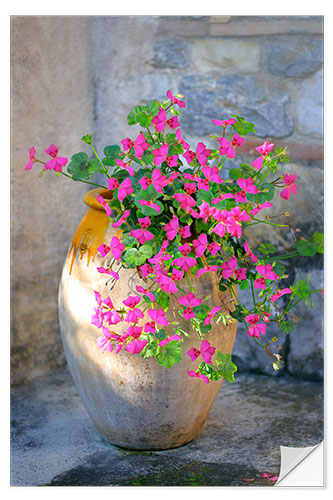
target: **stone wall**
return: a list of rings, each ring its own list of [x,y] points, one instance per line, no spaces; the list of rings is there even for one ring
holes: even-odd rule
[[[58,146],[63,156],[68,156],[81,148],[80,137],[92,129],[93,117],[93,100],[91,66],[90,18],[80,17],[36,17],[14,16],[11,21],[11,311],[12,383],[18,383],[42,374],[64,363],[64,356],[59,331],[57,312],[57,292],[62,265],[73,233],[85,210],[82,198],[86,189],[84,184],[76,185],[65,177],[57,179],[53,172],[48,172],[39,180],[40,169],[36,163],[30,172],[25,171],[24,167],[28,161],[28,149],[35,145],[37,158],[46,159],[45,149],[52,143]]]
[[[39,181],[37,172],[23,173],[28,148],[34,144],[40,151],[54,141],[67,156],[82,149],[79,138],[91,130],[98,150],[135,133],[127,124],[126,116],[133,105],[144,104],[153,97],[164,99],[167,90],[185,94],[187,107],[180,120],[185,139],[193,145],[200,140],[209,147],[215,144],[206,136],[216,131],[211,118],[224,119],[232,112],[256,123],[258,139],[249,138],[237,160],[253,161],[254,147],[266,140],[289,147],[292,162],[285,170],[297,173],[299,193],[292,203],[280,203],[281,209],[291,212],[293,225],[301,228],[305,237],[323,229],[323,18],[311,16],[118,16],[69,17],[12,17],[12,289],[13,381],[18,382],[58,366],[63,360],[56,313],[57,285],[68,242],[84,210],[79,194],[86,190],[46,175]],[[296,311],[303,320],[289,338],[280,337],[286,361],[284,371],[301,377],[322,378],[322,296],[316,298],[316,308]],[[251,370],[272,374],[270,365],[240,327],[235,349],[235,357],[242,371]],[[322,287],[322,261],[318,259],[311,263],[303,259],[288,263],[289,282],[311,272],[313,287]],[[251,236],[254,247],[262,238],[269,239],[280,250],[291,248],[291,235],[279,230],[269,233],[258,230]]]

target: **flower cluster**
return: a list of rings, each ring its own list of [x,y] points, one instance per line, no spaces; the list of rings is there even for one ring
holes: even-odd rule
[[[68,175],[61,170],[69,160],[58,156],[58,148],[52,144],[45,152],[52,158],[46,162],[37,159],[35,148],[30,148],[27,171],[37,162],[43,164],[43,170],[51,169],[76,181],[88,182],[96,171],[106,175],[106,186],[101,186],[112,192],[112,199],[96,198],[110,217],[113,209],[119,215],[111,221],[113,227],[121,229],[121,235],[99,246],[98,251],[102,259],[108,256],[109,265],[98,267],[96,272],[106,274],[116,283],[122,269],[136,269],[144,285],[135,287],[137,294],[123,299],[121,308],[115,308],[110,297],[103,297],[95,290],[96,305],[91,321],[101,332],[96,344],[101,350],[118,353],[122,349],[144,357],[156,357],[159,364],[169,368],[181,360],[184,336],[199,336],[201,349],[193,347],[186,353],[195,364],[201,360],[198,368],[188,371],[188,376],[199,378],[207,383],[222,377],[232,382],[236,368],[229,354],[222,354],[204,338],[218,322],[228,323],[237,320],[246,324],[247,333],[269,356],[275,370],[281,366],[281,356],[267,348],[272,342],[262,343],[269,323],[276,323],[286,334],[294,329],[294,318],[289,312],[301,300],[308,301],[314,291],[302,280],[289,288],[281,285],[286,269],[280,261],[292,256],[310,256],[323,251],[322,235],[316,232],[310,240],[299,237],[294,251],[289,255],[278,256],[273,245],[262,243],[255,252],[245,236],[245,230],[257,224],[290,228],[290,224],[272,222],[273,217],[285,217],[289,214],[263,215],[271,207],[276,190],[281,189],[280,197],[286,200],[297,193],[296,174],[276,175],[280,163],[289,161],[287,150],[267,141],[255,148],[259,156],[250,164],[228,167],[228,161],[235,162],[249,132],[254,133],[254,124],[236,115],[224,120],[212,119],[218,133],[209,137],[216,142],[215,150],[200,141],[192,149],[182,136],[179,120],[180,110],[186,108],[183,95],[174,95],[168,89],[165,102],[152,100],[145,106],[136,106],[128,115],[128,125],[139,124],[140,130],[136,137],[122,139],[121,146],[113,145],[104,148],[104,158],[100,157],[93,146],[91,134],[81,139],[92,147],[95,157],[89,160],[86,152],[74,154],[68,166]],[[222,298],[220,303],[209,306],[209,297],[196,296],[193,279],[207,273],[215,273]],[[170,322],[166,316],[171,296],[179,306],[179,315],[190,324],[185,333],[176,321]],[[242,289],[251,288],[253,304],[250,309],[242,304],[235,291],[237,287]],[[122,325],[122,334],[112,332],[112,325]],[[280,299],[287,294],[288,300]]]

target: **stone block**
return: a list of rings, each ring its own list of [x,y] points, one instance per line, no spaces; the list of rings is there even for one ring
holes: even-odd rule
[[[161,35],[165,34],[169,36],[192,37],[200,37],[207,36],[209,32],[208,18],[204,17],[197,19],[189,19],[184,16],[178,16],[163,18],[165,17],[161,16],[157,32]]]
[[[153,64],[154,68],[186,68],[188,65],[188,61],[186,53],[187,49],[184,43],[179,40],[172,39],[170,40],[164,40],[156,42],[154,47]]]
[[[296,107],[297,129],[299,133],[308,135],[314,137],[323,137],[323,72],[321,70],[311,77],[303,80],[300,89]]]
[[[323,41],[312,37],[295,37],[291,39],[289,38],[275,41],[267,56],[267,63],[269,71],[273,74],[285,77],[298,77],[307,75],[315,71],[321,67],[323,62]]]
[[[258,44],[251,42],[246,42],[238,40],[221,40],[208,39],[204,40],[196,41],[192,44],[192,60],[194,65],[200,73],[205,73],[215,71],[223,71],[252,73],[259,70],[260,60],[260,49]]]
[[[240,20],[237,20],[237,16],[228,23],[211,23],[209,27],[209,34],[212,36],[219,36],[223,37],[230,36],[251,36],[274,35],[282,35],[287,34],[291,35],[300,34],[323,34],[323,24],[322,20],[292,20],[289,16],[289,20],[267,21],[244,22]]]
[[[212,118],[224,119],[231,114],[237,114],[256,124],[256,131],[257,135],[264,138],[269,136],[277,138],[288,137],[294,132],[293,121],[288,108],[291,98],[278,85],[272,86],[270,81],[257,76],[232,74],[219,77],[188,75],[182,78],[180,82],[180,92],[187,96],[187,108],[182,116],[181,123],[187,133],[192,135],[203,136],[216,132],[216,128],[212,123]]]

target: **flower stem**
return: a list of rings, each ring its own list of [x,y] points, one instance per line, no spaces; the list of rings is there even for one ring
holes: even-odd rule
[[[194,289],[190,282],[189,277],[187,272],[185,270],[185,275],[189,286],[192,293],[194,293]]]
[[[92,185],[105,189],[107,189],[107,187],[100,185],[99,184],[84,180],[81,179],[79,182],[81,182]],[[63,172],[59,172],[66,177],[67,177],[73,180],[72,176],[69,175]]]

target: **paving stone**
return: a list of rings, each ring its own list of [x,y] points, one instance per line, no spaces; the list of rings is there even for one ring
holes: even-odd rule
[[[36,378],[33,383],[13,388],[11,409],[12,429],[11,452],[11,486],[130,486],[271,486],[272,483],[257,478],[257,474],[264,472],[279,473],[280,465],[280,446],[302,447],[315,445],[321,441],[323,436],[323,397],[322,384],[318,382],[304,382],[289,376],[276,379],[261,375],[239,375],[234,383],[225,382],[200,435],[188,445],[176,449],[150,452],[141,452],[122,449],[105,442],[94,427],[77,394],[70,376],[66,369],[47,377]],[[242,482],[243,477],[256,479],[253,483]]]

